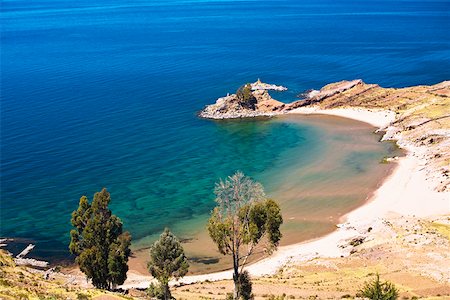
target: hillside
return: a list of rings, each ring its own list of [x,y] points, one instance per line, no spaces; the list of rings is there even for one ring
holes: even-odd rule
[[[390,220],[383,219],[376,223],[369,232],[361,234],[361,244],[355,243],[351,256],[336,258],[317,258],[301,262],[289,263],[275,275],[254,279],[253,290],[256,300],[271,299],[270,296],[286,296],[276,299],[330,299],[355,298],[359,289],[377,273],[384,279],[393,282],[400,291],[400,299],[450,299],[450,270],[449,266],[450,256],[448,252],[450,245],[450,218],[440,218],[432,220],[418,220],[414,218],[398,217]],[[177,299],[224,299],[226,292],[232,290],[232,280],[227,281],[205,282],[178,287],[174,294]]]
[[[51,271],[46,272],[21,266],[17,266],[12,258],[4,250],[0,250],[0,299],[10,300],[23,299],[59,299],[82,300],[86,299],[109,300],[133,299],[122,295],[94,289],[82,288],[72,283],[72,278],[59,272]]]

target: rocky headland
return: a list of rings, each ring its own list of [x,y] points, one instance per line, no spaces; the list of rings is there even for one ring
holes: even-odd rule
[[[271,84],[263,83],[259,79],[255,82],[250,84],[251,90],[255,105],[250,107],[241,102],[237,94],[229,94],[224,97],[218,98],[214,104],[208,105],[199,113],[200,117],[212,119],[221,119],[244,118],[262,116],[272,116],[286,113],[296,108],[306,106],[320,102],[325,99],[341,93],[347,90],[351,89],[360,84],[364,84],[362,80],[344,81],[339,83],[327,85],[319,91],[315,90],[311,90],[304,94],[305,98],[288,104],[279,101],[272,98],[269,93],[268,90],[281,91],[287,91],[286,87]]]
[[[247,105],[239,98],[238,93],[228,95],[217,99],[215,104],[208,105],[199,113],[199,117],[211,119],[222,119],[245,118],[263,116],[272,116],[280,113],[285,106],[285,104],[272,98],[268,92],[269,90],[282,91],[288,90],[286,87],[263,83],[258,79],[255,83],[248,84],[251,88],[251,100],[254,105]]]

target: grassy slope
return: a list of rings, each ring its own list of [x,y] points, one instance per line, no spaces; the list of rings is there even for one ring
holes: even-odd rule
[[[15,299],[101,299],[105,300],[110,299],[129,299],[109,292],[93,289],[83,289],[69,284],[67,278],[61,274],[56,274],[52,276],[52,280],[44,280],[42,272],[20,266],[16,266],[12,258],[4,251],[0,249],[0,299],[10,300]]]

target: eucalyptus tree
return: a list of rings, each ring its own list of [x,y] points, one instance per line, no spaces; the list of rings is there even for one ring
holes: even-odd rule
[[[248,259],[254,252],[256,248],[259,244],[264,244],[264,251],[269,254],[277,248],[282,235],[280,231],[280,226],[283,221],[279,205],[273,200],[267,198],[264,192],[262,185],[245,176],[243,173],[238,171],[233,175],[228,177],[225,181],[221,180],[217,183],[214,191],[216,196],[216,200],[217,205],[212,212],[207,227],[210,236],[217,246],[220,253],[224,255],[231,255],[233,262],[233,273],[234,289],[233,298],[238,299],[242,297],[249,300],[251,292],[241,290],[245,286],[250,286],[248,274],[243,272]]]
[[[128,270],[127,264],[130,251],[131,235],[127,232],[123,232],[123,223],[117,216],[113,215],[108,206],[111,200],[110,194],[105,188],[100,192],[95,193],[92,203],[89,203],[88,199],[85,195],[80,198],[78,209],[72,213],[71,223],[75,229],[70,230],[71,241],[69,246],[70,252],[76,256],[76,261],[82,271],[95,287],[103,289],[110,289],[115,286],[123,283],[126,279],[126,274]]]

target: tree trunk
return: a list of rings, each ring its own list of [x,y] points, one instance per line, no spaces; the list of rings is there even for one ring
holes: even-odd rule
[[[164,292],[164,298],[165,300],[169,300],[171,299],[171,295],[169,286],[168,284],[164,284],[163,286]]]
[[[233,257],[233,262],[234,270],[233,274],[234,288],[233,299],[235,300],[239,300],[240,295],[239,292],[239,266],[238,259],[234,254]]]

